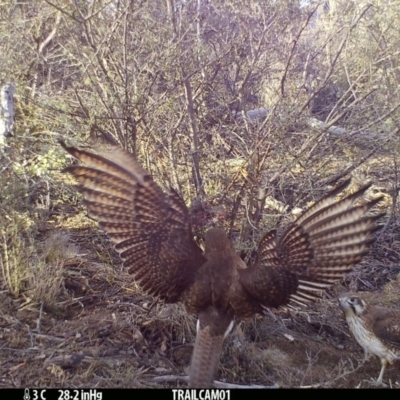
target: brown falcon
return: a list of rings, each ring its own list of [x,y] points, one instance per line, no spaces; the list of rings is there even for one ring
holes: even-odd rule
[[[360,296],[354,293],[344,293],[339,296],[339,304],[345,315],[348,325],[357,342],[362,346],[365,352],[365,359],[369,359],[371,355],[375,355],[380,359],[381,365],[381,370],[377,382],[378,385],[382,385],[382,380],[385,369],[388,363],[393,364],[400,365],[400,310],[374,306],[370,305]]]
[[[307,210],[278,237],[276,229],[269,232],[261,239],[258,250],[258,260],[248,267],[237,254],[223,230],[219,228],[210,228],[205,235],[205,252],[200,249],[193,238],[187,206],[175,190],[171,190],[167,195],[140,166],[132,155],[120,148],[99,154],[95,154],[62,144],[65,149],[85,165],[68,167],[64,170],[71,173],[77,180],[90,216],[98,221],[101,229],[107,233],[129,272],[133,274],[139,285],[150,294],[158,296],[168,303],[182,301],[188,312],[198,315],[197,334],[190,369],[189,382],[192,387],[211,387],[219,360],[224,339],[232,328],[234,319],[249,317],[257,313],[262,313],[264,308],[298,304],[303,305],[319,297],[320,291],[336,282],[365,256],[372,239],[371,235],[376,228],[374,222],[377,217],[365,217],[368,210],[381,199],[360,205],[354,204],[369,187],[365,187],[339,201],[334,197],[343,190],[349,182],[345,182]]]

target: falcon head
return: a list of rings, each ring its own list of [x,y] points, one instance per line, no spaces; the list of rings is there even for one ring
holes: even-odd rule
[[[222,258],[225,255],[229,256],[235,253],[231,243],[228,238],[224,230],[220,228],[211,228],[206,231],[205,236],[205,254],[208,259],[218,257]]]
[[[339,296],[339,304],[346,317],[361,316],[364,312],[366,310],[367,304],[362,298],[353,293],[344,293]]]

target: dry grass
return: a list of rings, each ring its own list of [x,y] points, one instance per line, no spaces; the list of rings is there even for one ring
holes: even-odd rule
[[[104,234],[99,232],[94,222],[88,219],[77,195],[57,178],[53,183],[54,199],[45,191],[42,199],[28,205],[16,194],[0,214],[1,267],[3,290],[0,295],[0,387],[145,387],[186,386],[185,381],[171,378],[187,375],[195,333],[195,317],[188,315],[181,305],[165,305],[142,292],[130,275],[122,270],[120,261]],[[363,363],[363,351],[352,338],[337,303],[335,290],[330,290],[320,302],[298,312],[273,311],[268,315],[240,323],[226,341],[219,370],[219,380],[245,385],[256,384],[268,386],[276,383],[282,387],[368,387],[370,378],[379,375],[379,362]],[[354,185],[361,180],[372,179],[375,185],[370,196],[385,192],[385,208],[390,214],[381,220],[382,229],[376,233],[377,241],[370,254],[343,282],[347,289],[375,292],[374,299],[381,304],[395,306],[400,303],[400,250],[398,214],[398,204],[393,204],[393,191],[396,181],[390,162],[379,157],[371,158],[356,174]],[[263,229],[251,231],[244,229],[251,215],[251,208],[239,207],[232,229],[238,246],[248,256],[261,233],[279,222],[292,220],[291,208],[304,208],[323,194],[323,182],[343,169],[342,158],[330,159],[328,165],[319,171],[319,185],[305,177],[305,170],[298,165],[286,174],[284,183],[268,193],[270,200],[265,206],[260,223]],[[244,182],[251,182],[253,171],[250,164],[241,163],[240,168],[223,177],[217,176],[207,184],[216,190],[207,199],[212,208],[221,201],[228,211],[235,204],[238,188]],[[400,380],[394,368],[389,367],[384,377],[394,385]],[[228,213],[214,220],[228,228],[229,217]],[[226,193],[219,193],[227,185],[232,188]],[[213,219],[212,213],[207,213],[204,219]]]
[[[27,292],[33,301],[42,302],[45,307],[50,308],[57,304],[61,296],[63,289],[64,278],[63,276],[66,262],[78,256],[78,250],[76,246],[70,242],[69,236],[62,232],[55,232],[50,234],[37,250],[35,259],[30,263],[29,280],[29,284],[30,290]]]
[[[0,214],[0,244],[1,248],[0,253],[0,261],[3,285],[12,295],[17,296],[26,288],[26,281],[29,280],[29,271],[28,264],[29,256],[32,250],[30,233],[33,222],[29,217],[27,213],[19,213],[13,210],[9,212],[3,210]]]

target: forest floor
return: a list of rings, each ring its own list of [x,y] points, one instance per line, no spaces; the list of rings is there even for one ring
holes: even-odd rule
[[[42,229],[42,243],[51,242],[53,246],[69,246],[69,256],[61,263],[51,262],[50,256],[46,267],[36,273],[35,283],[17,296],[11,296],[7,290],[0,291],[0,387],[54,387],[83,388],[186,387],[188,371],[195,335],[195,317],[187,314],[182,305],[165,305],[142,292],[136,285],[132,277],[121,269],[121,262],[104,234],[100,233],[94,223],[87,219],[82,206],[72,206],[61,200]],[[400,308],[400,224],[398,207],[393,207],[382,219],[369,255],[337,286],[330,289],[319,302],[297,311],[272,310],[268,315],[237,323],[233,331],[226,340],[217,376],[217,381],[249,387],[253,385],[283,387],[332,387],[339,388],[372,387],[382,368],[377,358],[364,362],[364,352],[351,335],[337,300],[338,293],[349,289],[365,292],[365,297],[374,304]],[[388,366],[384,376],[384,383],[390,387],[400,387],[400,373],[392,366]],[[35,301],[32,290],[41,291],[42,302]]]
[[[0,387],[91,387],[185,387],[195,333],[195,318],[186,314],[183,306],[158,303],[135,287],[132,277],[112,265],[121,264],[105,238],[94,228],[88,227],[80,230],[68,230],[69,240],[75,243],[80,252],[63,265],[63,295],[52,308],[35,302],[25,296],[14,298],[4,291],[0,296]],[[226,340],[217,380],[246,386],[253,385],[291,387],[370,387],[379,374],[381,363],[375,358],[363,363],[363,351],[350,334],[336,298],[337,292],[344,291],[344,287],[335,287],[328,292],[321,301],[297,312],[272,311],[269,315],[238,323],[235,330]],[[371,286],[373,303],[394,306],[400,304],[400,245],[398,229],[383,233],[387,238],[380,238],[379,244],[345,280],[351,285],[357,282]],[[383,378],[386,384],[393,387],[400,386],[400,374],[390,365]]]

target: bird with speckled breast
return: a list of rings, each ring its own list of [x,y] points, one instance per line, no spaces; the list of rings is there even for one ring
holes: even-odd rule
[[[360,295],[350,292],[339,295],[339,304],[344,313],[351,332],[356,340],[364,350],[365,354],[365,359],[369,359],[371,355],[378,357],[381,363],[381,370],[376,383],[379,385],[383,385],[383,375],[388,363],[400,367],[400,310],[384,307],[369,305]]]

